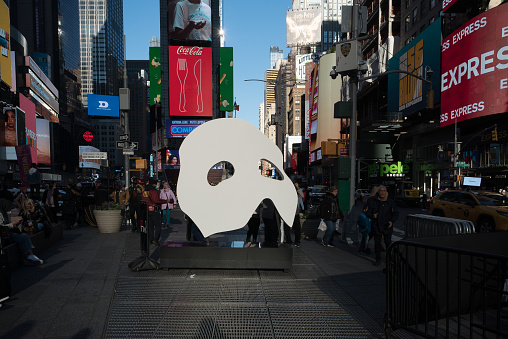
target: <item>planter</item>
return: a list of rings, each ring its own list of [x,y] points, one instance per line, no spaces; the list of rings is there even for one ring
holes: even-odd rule
[[[100,233],[114,233],[119,232],[122,224],[122,219],[121,210],[94,210],[94,213],[98,228]]]

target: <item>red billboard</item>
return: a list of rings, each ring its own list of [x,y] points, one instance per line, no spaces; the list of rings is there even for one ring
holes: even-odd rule
[[[443,0],[442,5],[442,11],[445,12],[458,0]]]
[[[465,120],[508,111],[508,25],[506,19],[508,15],[508,5],[501,5],[474,18],[443,40],[442,49],[441,104],[441,112],[440,119],[441,127]]]
[[[208,47],[186,46],[169,46],[169,84],[170,116],[207,117],[212,117],[213,113],[212,100],[212,49]]]
[[[26,141],[26,145],[30,146],[31,160],[35,163],[37,163],[37,145],[36,122],[36,117],[35,104],[34,104],[22,94],[19,94],[20,109],[25,112],[25,127]]]

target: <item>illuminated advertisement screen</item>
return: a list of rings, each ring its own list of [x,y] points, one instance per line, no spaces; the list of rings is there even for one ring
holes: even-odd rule
[[[36,118],[35,105],[27,98],[23,94],[19,94],[20,109],[24,111],[25,115],[25,144],[30,146],[32,162],[36,163],[38,162],[37,155],[37,145],[36,122]]]
[[[233,47],[221,47],[220,50],[220,111],[233,111],[233,73]]]
[[[114,96],[102,95],[88,94],[88,115],[91,116],[116,117],[119,117],[119,96]]]
[[[456,2],[458,1],[456,0],[443,0],[442,7],[442,11],[445,12]]]
[[[37,141],[37,163],[42,164],[51,165],[51,150],[50,127],[50,122],[45,119],[36,119]]]
[[[160,47],[149,47],[150,69],[150,105],[154,105],[160,103],[161,97],[161,64]]]
[[[211,0],[202,0],[197,3],[193,3],[189,1],[181,0],[168,0],[168,35],[170,39],[182,40],[205,41],[211,41],[212,37],[212,27]]]
[[[168,165],[172,166],[176,166],[180,165],[180,161],[179,150],[166,150],[165,164]]]
[[[322,16],[320,7],[311,7],[313,8],[289,10],[288,9],[286,17],[286,25],[287,45],[303,45],[316,43],[321,41],[321,34]]]
[[[212,104],[212,49],[208,47],[186,46],[169,46],[169,82],[170,116],[191,116],[212,117],[213,113]]]
[[[10,28],[9,9],[4,1],[0,1],[0,70],[1,68],[0,76],[1,80],[6,83],[10,87],[12,87],[11,70],[11,51],[10,44],[11,40],[10,33]]]
[[[444,39],[442,45],[441,94],[441,106],[440,123],[441,127],[465,120],[508,111],[508,78],[506,70],[508,69],[508,27],[507,23],[508,11],[508,4],[503,4],[475,17]]]
[[[166,120],[166,136],[169,138],[184,138],[191,132],[196,128],[202,124],[203,124],[208,120]]]
[[[17,108],[11,107],[3,107],[3,122],[4,120],[3,132],[4,132],[0,141],[0,146],[13,146],[24,145],[26,141],[25,125],[25,121],[24,112]]]

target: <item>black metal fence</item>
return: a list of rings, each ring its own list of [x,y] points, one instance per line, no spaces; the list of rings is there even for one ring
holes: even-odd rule
[[[386,334],[389,339],[392,330],[402,329],[427,338],[508,338],[508,232],[504,233],[474,234],[406,240],[395,242],[389,248],[387,254],[387,313],[385,319]]]

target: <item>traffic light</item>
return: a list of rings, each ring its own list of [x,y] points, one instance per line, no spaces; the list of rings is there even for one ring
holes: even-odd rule
[[[498,141],[498,136],[497,129],[493,129],[495,130],[492,130],[492,141]]]
[[[266,170],[266,176],[271,176],[271,170]]]

